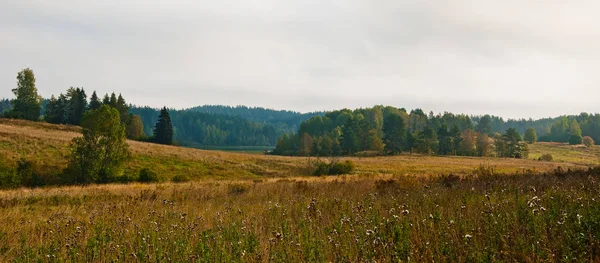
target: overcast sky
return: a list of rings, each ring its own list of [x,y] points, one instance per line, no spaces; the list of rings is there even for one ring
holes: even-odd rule
[[[490,113],[506,117],[543,117],[600,111],[600,1],[586,0],[361,0],[328,1],[322,0],[248,0],[234,1],[174,0],[166,1],[144,0],[113,0],[91,1],[69,0],[2,0],[0,4],[0,97],[12,97],[11,89],[16,87],[16,72],[28,66],[36,73],[38,91],[45,97],[63,92],[70,86],[84,87],[89,92],[121,92],[130,104],[183,108],[206,104],[243,105],[302,111],[365,107],[381,104],[408,108],[422,108],[426,111],[477,114]]]

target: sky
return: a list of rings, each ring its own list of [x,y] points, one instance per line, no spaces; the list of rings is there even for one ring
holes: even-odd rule
[[[184,108],[207,104],[242,105],[292,110],[303,112],[388,105],[409,109],[420,108],[426,111],[497,115],[507,118],[537,118],[584,112],[599,113],[600,77],[600,1],[584,0],[337,0],[242,0],[238,1],[172,0],[114,0],[92,1],[66,0],[2,0],[0,4],[0,97],[12,98],[18,70],[29,67],[36,73],[38,91],[45,97],[63,92],[70,86],[84,87],[89,94],[94,90],[101,94],[113,92],[122,93],[128,103],[157,107]]]

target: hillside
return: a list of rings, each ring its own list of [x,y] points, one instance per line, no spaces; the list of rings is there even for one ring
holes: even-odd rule
[[[286,157],[216,151],[209,151],[133,141],[128,141],[133,157],[126,166],[125,173],[136,173],[142,168],[150,168],[157,172],[164,181],[177,177],[187,177],[192,180],[213,179],[253,179],[311,175],[307,157]],[[559,166],[566,167],[582,167],[597,163],[598,151],[588,153],[586,149],[572,148],[572,151],[581,152],[581,158],[576,160],[566,159],[557,154],[555,163],[530,160],[468,157],[444,157],[413,155],[403,155],[391,157],[348,158],[357,164],[355,175],[403,175],[434,176],[451,173],[462,174],[470,174],[482,166],[494,168],[496,172],[507,173],[521,172],[525,169],[540,171],[552,170]],[[18,159],[23,158],[36,162],[50,171],[56,171],[65,167],[69,153],[68,147],[72,138],[79,135],[79,127],[16,120],[0,119],[0,166],[14,167]],[[532,145],[532,152],[541,153],[553,149],[545,144]]]

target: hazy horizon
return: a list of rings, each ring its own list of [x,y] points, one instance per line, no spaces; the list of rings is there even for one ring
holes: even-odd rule
[[[7,41],[0,42],[0,97],[12,98],[11,89],[16,87],[16,73],[27,66],[35,71],[39,93],[44,97],[63,92],[70,86],[84,87],[90,96],[93,89],[100,93],[121,92],[130,104],[154,107],[186,108],[202,105],[239,105],[308,112],[387,105],[409,109],[421,108],[425,111],[461,113],[472,115],[492,114],[507,119],[535,119],[598,111],[596,99],[600,94],[600,48],[600,20],[594,12],[600,9],[600,2],[551,0],[526,2],[513,0],[499,2],[467,0],[435,1],[283,1],[267,0],[258,2],[238,1],[118,1],[86,2],[65,0],[61,1],[7,1],[0,4],[0,28]]]

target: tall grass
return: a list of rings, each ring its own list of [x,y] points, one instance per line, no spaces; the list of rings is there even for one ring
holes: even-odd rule
[[[110,262],[114,261],[241,262],[273,261],[278,262],[358,262],[367,261],[390,262],[407,261],[478,262],[599,261],[600,254],[600,170],[568,171],[560,169],[553,172],[498,175],[486,167],[481,167],[481,175],[471,177],[451,176],[431,178],[382,175],[258,180],[252,181],[208,181],[201,183],[144,185],[138,184],[0,191],[0,261],[31,262]]]

